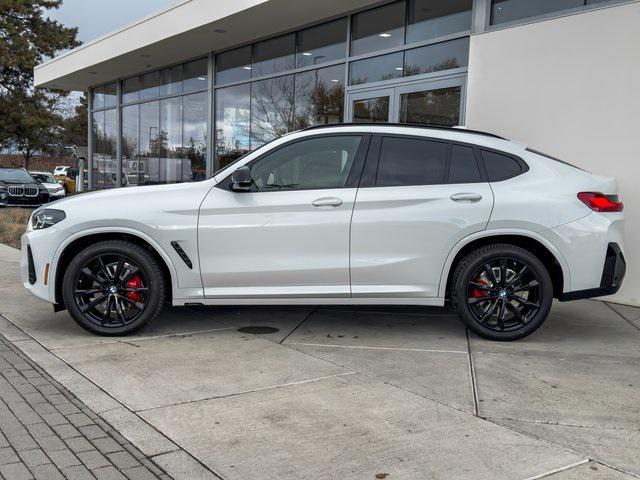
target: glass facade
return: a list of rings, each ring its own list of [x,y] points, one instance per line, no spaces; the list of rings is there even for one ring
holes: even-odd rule
[[[460,122],[460,107],[464,93],[462,88],[432,90],[407,94],[394,100],[373,94],[352,102],[350,98],[373,82],[381,82],[383,86],[455,73],[464,76],[468,58],[472,0],[400,0],[229,50],[214,53],[208,57],[144,73],[92,89],[92,188],[127,186],[203,180],[209,172],[218,170],[248,152],[290,131],[316,125],[346,122],[385,122],[399,118],[410,123],[453,124]]]
[[[526,0],[491,0],[491,24],[495,25],[512,22],[528,18],[560,12],[567,10],[580,8],[608,1],[609,0],[538,0],[534,1]]]

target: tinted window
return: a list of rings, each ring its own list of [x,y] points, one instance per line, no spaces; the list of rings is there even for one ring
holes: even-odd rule
[[[346,17],[335,21],[300,31],[297,35],[297,67],[316,65],[329,61],[341,59],[345,57],[345,46],[347,26]]]
[[[184,78],[183,83],[183,91],[186,93],[207,89],[207,81],[208,59],[204,58],[184,64],[183,69],[183,74]]]
[[[381,186],[424,185],[443,183],[448,149],[447,143],[424,140],[403,138],[385,137],[382,143],[376,185]]]
[[[533,1],[529,0],[493,0],[491,12],[491,24],[499,24],[550,13],[583,6],[585,5],[584,0],[537,0]]]
[[[284,147],[258,160],[252,167],[251,171],[255,189],[259,191],[270,191],[329,188],[340,188],[345,186],[361,140],[361,136],[348,136],[322,137],[301,141]]]
[[[253,77],[270,74],[293,69],[295,68],[295,34],[290,34],[260,42],[253,45],[253,60],[252,75]]]
[[[405,2],[401,1],[357,14],[353,16],[351,35],[351,55],[358,55],[384,49],[390,48],[404,44],[405,22]]]
[[[499,181],[507,179],[517,175],[522,171],[520,164],[514,159],[508,156],[483,150],[482,155],[487,172],[489,181]]]
[[[454,145],[452,148],[452,153],[449,174],[449,183],[471,183],[478,182],[482,180],[475,156],[472,148],[458,145]]]
[[[247,46],[216,55],[216,83],[220,84],[250,79],[251,75],[251,46]]]
[[[404,68],[403,66],[404,56],[403,52],[394,53],[352,62],[350,65],[350,84],[353,85],[386,80],[402,77]]]
[[[469,51],[469,37],[463,38],[406,51],[405,62],[404,75],[408,76],[435,72],[445,70],[464,67],[468,65]]]
[[[431,0],[412,0],[409,4],[409,14],[407,32],[407,43],[411,43],[469,30],[471,26],[471,16],[472,0],[450,0],[438,2]]]

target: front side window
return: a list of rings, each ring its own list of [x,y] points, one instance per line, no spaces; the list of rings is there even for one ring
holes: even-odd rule
[[[378,187],[440,184],[444,183],[444,177],[446,168],[448,149],[447,143],[428,140],[394,137],[385,137],[382,142],[376,183]]]
[[[301,141],[288,145],[260,159],[252,166],[251,170],[255,191],[271,191],[339,188],[345,187],[362,138],[360,135],[320,137]]]

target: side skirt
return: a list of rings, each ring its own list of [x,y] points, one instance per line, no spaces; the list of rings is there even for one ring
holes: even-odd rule
[[[189,299],[173,299],[173,306],[214,305],[414,305],[443,307],[446,299],[437,297],[429,298],[389,298],[373,297],[369,298],[359,297],[355,298],[341,297],[334,298],[328,297],[309,297],[299,298],[229,298],[199,299],[195,302],[193,298]]]

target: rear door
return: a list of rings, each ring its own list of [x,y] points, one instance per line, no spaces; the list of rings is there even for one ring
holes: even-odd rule
[[[486,227],[493,205],[493,194],[480,168],[474,147],[445,141],[420,137],[382,135],[373,137],[354,209],[351,232],[351,271],[352,293],[353,297],[437,297],[440,278],[445,259],[455,244],[463,238]]]

